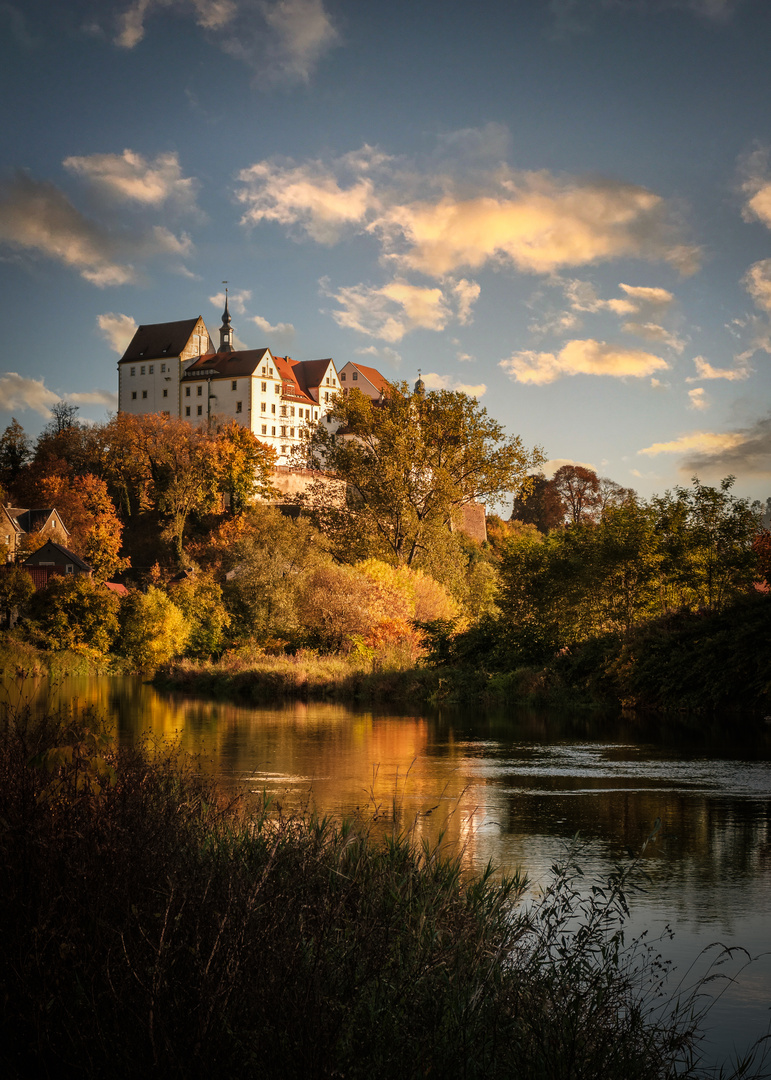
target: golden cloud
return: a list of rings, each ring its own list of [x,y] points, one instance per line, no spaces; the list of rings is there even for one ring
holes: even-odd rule
[[[499,366],[518,382],[539,385],[551,383],[564,376],[582,374],[641,378],[670,366],[663,358],[638,349],[630,349],[591,339],[570,341],[557,353],[521,351],[499,362]]]
[[[125,149],[122,154],[97,154],[81,157],[67,157],[63,163],[65,168],[86,180],[113,198],[137,203],[141,205],[158,207],[166,203],[174,203],[183,209],[191,210],[195,208],[196,180],[183,177],[178,155],[172,152],[160,154],[152,161],[129,149]]]
[[[638,454],[653,456],[664,453],[683,453],[688,451],[712,455],[737,448],[743,444],[746,440],[743,434],[736,432],[721,433],[697,431],[667,442],[660,442],[639,450]]]

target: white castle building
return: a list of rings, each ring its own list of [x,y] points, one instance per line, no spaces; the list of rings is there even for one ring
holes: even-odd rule
[[[299,443],[303,426],[332,422],[329,413],[334,398],[342,386],[332,358],[298,362],[289,357],[274,356],[269,349],[234,350],[233,332],[226,298],[220,331],[220,344],[216,350],[202,318],[139,326],[119,363],[119,411],[131,414],[163,413],[183,419],[194,425],[208,424],[215,416],[218,422],[235,420],[276,451],[279,465],[287,465],[293,448]],[[349,383],[354,372],[347,372]]]

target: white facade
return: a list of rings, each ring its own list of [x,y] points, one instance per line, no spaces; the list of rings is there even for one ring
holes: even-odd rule
[[[333,359],[299,362],[273,355],[269,349],[232,351],[227,344],[215,352],[203,319],[181,322],[140,327],[119,364],[119,411],[137,415],[164,413],[198,425],[235,421],[250,429],[259,439],[275,449],[280,466],[289,464],[293,448],[299,444],[303,427],[329,422],[329,411],[341,385]],[[226,307],[221,338],[229,320]]]

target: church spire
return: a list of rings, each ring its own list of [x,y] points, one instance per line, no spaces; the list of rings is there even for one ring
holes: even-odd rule
[[[226,288],[225,293],[225,305],[222,317],[222,324],[219,330],[220,336],[220,343],[218,352],[233,352],[233,330],[231,326],[231,318],[228,307],[228,295],[227,282],[225,281]]]

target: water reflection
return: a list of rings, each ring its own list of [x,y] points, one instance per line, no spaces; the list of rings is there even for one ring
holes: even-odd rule
[[[632,716],[564,715],[524,710],[489,716],[392,716],[329,705],[296,703],[261,710],[160,694],[136,678],[104,678],[6,688],[12,700],[46,700],[93,708],[110,719],[120,740],[130,742],[144,735],[176,739],[184,750],[201,754],[204,764],[224,783],[267,793],[287,812],[315,807],[322,813],[360,815],[374,830],[412,827],[418,839],[434,842],[443,831],[446,845],[461,852],[467,865],[478,869],[490,861],[508,870],[523,866],[537,889],[569,838],[579,833],[586,845],[583,857],[587,876],[599,875],[630,851],[638,852],[657,817],[663,826],[644,856],[652,885],[635,905],[634,927],[661,930],[667,922],[678,930],[671,954],[682,968],[713,939],[740,942],[754,953],[771,951],[771,732],[729,729],[730,742],[719,723],[695,724],[690,731],[663,722],[650,728]],[[740,1041],[763,1030],[771,997],[771,965],[767,960],[754,966],[725,996],[712,1020],[724,1043],[734,1034]]]

